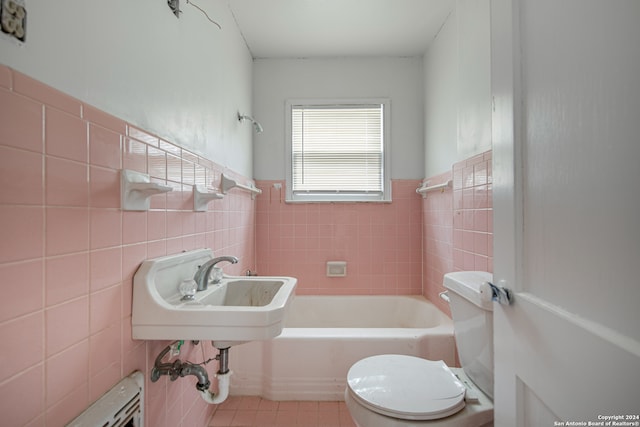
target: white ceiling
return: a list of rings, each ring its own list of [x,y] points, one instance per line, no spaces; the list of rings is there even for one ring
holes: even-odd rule
[[[419,56],[423,54],[454,7],[456,0],[228,0],[230,8],[254,58],[283,58],[361,56]]]

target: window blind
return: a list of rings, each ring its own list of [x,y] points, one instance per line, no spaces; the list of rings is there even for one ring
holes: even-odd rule
[[[384,190],[384,177],[383,104],[367,105],[294,105],[291,110],[292,154],[292,189],[294,194],[307,193],[353,193],[382,194]]]

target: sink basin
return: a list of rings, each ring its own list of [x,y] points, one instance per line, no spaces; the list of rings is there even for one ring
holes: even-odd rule
[[[213,289],[208,294],[204,295],[196,300],[198,304],[206,305],[223,306],[263,307],[271,303],[284,283],[282,280],[273,280],[266,278],[260,279],[256,278],[240,279],[233,277],[228,277],[223,279],[219,285],[212,285]]]
[[[297,280],[291,277],[241,276],[224,276],[219,284],[210,284],[207,290],[197,292],[194,300],[183,301],[177,287],[183,279],[192,279],[198,267],[214,257],[210,249],[201,249],[144,261],[134,276],[133,292],[132,333],[134,339],[161,340],[212,340],[216,346],[222,348],[247,341],[271,339],[279,335],[282,330],[285,311],[293,297]]]

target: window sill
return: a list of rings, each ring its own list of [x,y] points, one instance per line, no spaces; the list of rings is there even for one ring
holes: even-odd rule
[[[290,196],[285,199],[285,203],[297,204],[302,203],[391,203],[392,201],[390,193],[386,197],[380,196],[361,196],[345,195],[341,197],[337,197],[334,193],[333,195],[299,195],[294,198],[290,197]]]

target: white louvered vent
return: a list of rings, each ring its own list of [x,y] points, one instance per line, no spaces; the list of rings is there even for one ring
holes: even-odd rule
[[[144,377],[141,372],[137,371],[123,379],[94,403],[75,419],[68,424],[67,427],[144,427],[143,409],[144,401]]]

